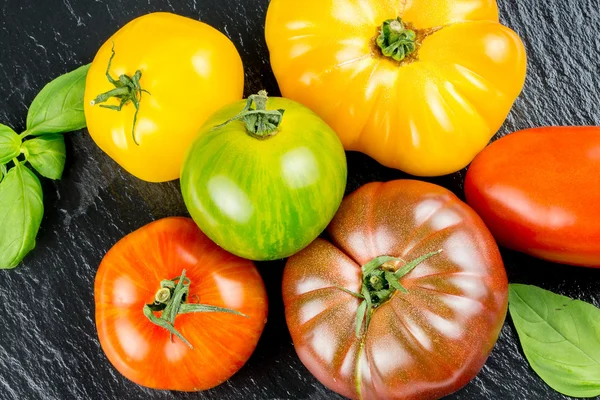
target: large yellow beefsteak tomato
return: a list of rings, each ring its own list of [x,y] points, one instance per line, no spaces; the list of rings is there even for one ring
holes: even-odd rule
[[[524,47],[517,34],[499,23],[497,3],[493,0],[306,0],[299,3],[295,0],[272,0],[267,14],[266,37],[271,56],[271,64],[283,95],[300,102],[312,109],[335,129],[346,149],[364,152],[383,164],[418,176],[436,176],[454,172],[466,166],[487,144],[500,127],[523,87],[526,71],[526,56]]]
[[[89,132],[99,147],[130,173],[146,181],[161,182],[179,178],[183,157],[199,129],[210,115],[223,106],[242,98],[244,77],[241,59],[233,43],[223,34],[206,24],[187,18],[168,13],[153,13],[135,19],[116,32],[99,50],[89,70],[86,83],[84,109]]]

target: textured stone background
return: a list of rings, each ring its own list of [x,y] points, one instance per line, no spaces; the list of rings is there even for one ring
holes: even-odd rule
[[[151,184],[139,181],[123,171],[96,147],[84,130],[67,136],[68,160],[64,177],[59,183],[43,180],[46,211],[36,249],[17,270],[0,272],[0,399],[326,399],[339,398],[319,384],[297,360],[284,320],[279,287],[283,262],[259,264],[270,295],[270,318],[258,349],[245,367],[228,382],[211,391],[193,394],[150,391],[125,380],[108,362],[99,346],[94,325],[93,284],[96,269],[106,251],[121,237],[155,219],[173,215],[187,215],[177,183]],[[132,18],[153,11],[170,11],[206,22],[227,34],[240,50],[246,69],[246,95],[265,87],[272,95],[279,92],[268,63],[268,53],[262,36],[267,0],[0,0],[0,113],[0,122],[23,130],[28,104],[47,81],[80,65],[90,62],[101,43]],[[499,0],[503,22],[520,33],[529,53],[529,72],[526,87],[500,134],[528,127],[546,125],[600,125],[600,39],[600,3],[596,0]],[[563,399],[533,374],[523,356],[510,317],[485,368],[474,381],[450,399]],[[600,305],[600,271],[555,265],[503,250],[510,281],[534,284]],[[349,154],[349,192],[370,181],[403,178],[403,173],[383,168],[364,155]],[[463,172],[433,181],[462,194]],[[600,177],[590,177],[590,184],[600,184]]]

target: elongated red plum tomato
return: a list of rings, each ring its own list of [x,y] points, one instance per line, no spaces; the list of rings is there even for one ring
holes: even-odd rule
[[[166,218],[147,225],[123,238],[104,257],[97,273],[95,287],[96,322],[100,343],[107,357],[117,370],[133,382],[150,388],[185,391],[199,391],[221,384],[239,370],[253,352],[265,325],[267,314],[267,297],[261,277],[252,262],[227,253],[208,239],[189,218]]]
[[[469,168],[465,183],[465,192],[468,203],[478,212],[497,240],[500,245],[544,259],[556,262],[581,266],[600,268],[600,127],[547,127],[520,131],[497,140],[480,154]]]
[[[438,399],[463,387],[480,371],[496,341],[505,318],[507,308],[508,286],[502,259],[492,236],[476,213],[445,188],[418,181],[400,180],[386,183],[369,183],[345,198],[337,214],[327,229],[332,241],[318,239],[304,250],[288,259],[283,276],[283,296],[287,323],[297,352],[304,365],[327,387],[345,396],[355,399]]]

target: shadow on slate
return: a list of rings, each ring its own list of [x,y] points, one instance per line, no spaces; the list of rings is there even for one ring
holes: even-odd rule
[[[150,185],[127,174],[96,147],[84,130],[67,136],[68,161],[63,180],[56,182],[44,181],[45,214],[36,249],[17,270],[0,272],[0,315],[3,321],[0,336],[0,399],[7,399],[129,399],[340,399],[318,383],[296,357],[285,322],[280,291],[283,261],[258,264],[268,289],[270,304],[269,321],[256,351],[247,364],[228,382],[213,390],[191,394],[147,390],[126,380],[109,364],[98,343],[94,321],[93,284],[96,270],[104,254],[120,237],[156,219],[172,215],[187,215],[177,182]],[[0,108],[0,122],[22,130],[28,105],[46,81],[91,61],[97,49],[114,31],[133,18],[152,11],[170,11],[209,23],[230,37],[242,55],[246,73],[245,96],[264,88],[273,95],[280,94],[269,64],[263,29],[268,0],[123,0],[3,1],[0,10],[0,97],[5,100]],[[600,13],[597,0],[562,1],[558,0],[499,0],[502,21],[520,34],[529,52],[529,72],[525,89],[498,136],[523,128],[545,125],[600,125],[600,85],[598,75]],[[523,356],[510,317],[486,366],[476,379],[449,399],[565,399],[549,388],[529,368]],[[510,281],[533,284],[600,305],[600,278],[598,271],[556,265],[509,251],[502,250]],[[401,172],[384,168],[363,154],[349,153],[348,193],[371,181],[384,181],[408,177]],[[455,175],[427,180],[449,188],[462,198],[463,170]]]

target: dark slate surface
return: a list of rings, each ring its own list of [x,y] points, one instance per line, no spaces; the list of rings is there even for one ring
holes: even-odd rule
[[[270,295],[270,318],[259,346],[247,365],[227,383],[207,392],[191,394],[150,391],[125,380],[108,362],[99,346],[94,325],[93,286],[95,271],[106,251],[121,237],[151,221],[166,216],[187,214],[176,182],[153,185],[137,180],[123,171],[95,146],[85,131],[67,135],[68,162],[62,182],[44,181],[45,214],[36,249],[17,270],[0,272],[0,399],[333,399],[339,397],[322,387],[297,360],[284,320],[279,287],[283,262],[259,264]],[[265,87],[272,95],[279,92],[268,63],[268,55],[263,36],[263,22],[269,0],[0,0],[0,121],[22,130],[28,105],[45,82],[92,59],[98,47],[114,31],[133,18],[152,11],[170,11],[207,22],[228,35],[240,50],[247,74],[246,95]],[[500,134],[528,127],[546,125],[600,125],[600,67],[600,13],[598,0],[499,0],[503,22],[520,33],[529,52],[529,73],[524,91]],[[535,376],[525,361],[509,317],[493,354],[479,376],[451,399],[564,399]],[[508,251],[503,251],[510,280],[539,286],[600,305],[600,271],[554,265]],[[349,192],[370,181],[403,178],[403,173],[383,168],[364,155],[349,154]],[[434,180],[461,195],[464,172]]]

